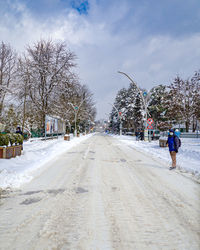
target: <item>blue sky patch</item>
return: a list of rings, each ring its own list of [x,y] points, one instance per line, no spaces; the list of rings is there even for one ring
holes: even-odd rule
[[[75,0],[73,1],[72,2],[72,8],[76,9],[79,13],[79,14],[83,14],[87,15],[88,14],[89,6],[89,2],[87,0],[85,1]]]

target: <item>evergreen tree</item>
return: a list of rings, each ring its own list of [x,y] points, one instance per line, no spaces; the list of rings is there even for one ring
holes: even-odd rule
[[[126,113],[127,95],[127,90],[125,88],[121,88],[123,89],[119,90],[116,96],[114,103],[114,107],[112,109],[110,116],[110,128],[115,131],[119,131],[120,121],[119,117],[119,113],[120,111],[122,122],[122,127],[124,127],[126,122]]]
[[[132,83],[131,82],[128,89],[122,88],[117,94],[114,103],[115,108],[112,109],[110,116],[110,128],[112,128],[112,130],[116,130],[119,131],[120,121],[119,116],[117,113],[121,112],[122,125],[123,129],[124,130],[128,131],[132,130],[132,131],[137,127],[141,128],[142,126],[142,111],[143,107],[142,106],[142,102],[140,94],[136,86]],[[118,112],[116,110],[117,108]]]
[[[135,131],[139,131],[139,130],[143,129],[143,122],[142,107],[142,103],[141,98],[139,93],[138,93],[135,100],[135,104],[133,110],[133,116]]]
[[[20,112],[16,112],[16,109],[12,103],[10,106],[9,104],[9,108],[5,110],[4,118],[3,121],[6,126],[5,127],[5,131],[10,132],[15,132],[16,130],[16,128],[19,124],[20,126]]]
[[[132,83],[130,83],[129,87],[127,92],[128,92],[127,98],[127,102],[126,117],[127,127],[129,130],[133,130],[134,128],[134,109],[136,98],[136,97],[138,94],[138,90],[136,86]]]
[[[155,127],[161,130],[166,130],[170,126],[166,119],[165,114],[167,110],[167,95],[168,97],[167,87],[164,85],[158,85],[150,90],[150,98],[148,106],[148,110],[149,114],[153,120],[154,122]]]

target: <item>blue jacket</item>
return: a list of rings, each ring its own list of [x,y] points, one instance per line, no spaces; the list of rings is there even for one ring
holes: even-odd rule
[[[175,135],[173,136],[168,136],[167,145],[168,143],[169,151],[173,151],[178,152],[179,146],[180,148],[179,138]]]

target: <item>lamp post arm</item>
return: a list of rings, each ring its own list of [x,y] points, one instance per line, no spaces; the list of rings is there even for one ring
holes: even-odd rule
[[[142,99],[144,108],[146,109],[146,103],[144,98],[139,87],[138,88],[137,84],[131,79],[132,78],[125,73],[120,71],[117,72],[124,75],[136,86],[136,87],[138,90]]]
[[[119,118],[121,118],[119,116],[119,112],[115,105],[110,103],[109,103],[112,107],[113,105],[113,107],[116,111]]]
[[[70,102],[67,103],[70,104],[75,111],[75,106]]]
[[[147,119],[148,117],[147,112],[148,114],[147,107],[147,100],[145,100],[143,95],[141,91],[137,85],[131,78],[131,77],[126,74],[126,73],[119,71],[117,72],[124,75],[135,85],[139,92],[142,100],[143,101],[143,105],[145,114],[144,113],[145,123],[145,133],[147,133],[147,136],[144,137],[148,137],[147,126]]]
[[[86,96],[81,102],[79,106],[78,107],[78,111],[79,109],[82,105],[86,98]]]
[[[119,111],[118,110],[114,104],[108,103],[113,106],[117,112],[118,117],[120,121],[120,137],[122,134],[122,122],[120,114],[119,116]]]

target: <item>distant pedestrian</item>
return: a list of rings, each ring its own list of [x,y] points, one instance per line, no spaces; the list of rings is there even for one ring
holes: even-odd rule
[[[23,134],[20,127],[18,126],[16,130],[16,131],[17,134],[21,134],[23,137]],[[22,151],[23,149],[23,143],[20,143],[21,147]]]
[[[136,140],[137,142],[139,139],[139,132],[137,131],[135,132]]]
[[[175,134],[173,129],[170,129],[169,132],[167,143],[172,161],[172,166],[168,169],[171,170],[176,168],[176,155],[178,152],[179,147],[181,146],[181,142],[177,135]]]
[[[16,130],[16,133],[18,133],[22,135],[23,135],[23,134],[20,127],[18,126]]]
[[[144,138],[144,132],[142,130],[140,133],[140,138],[143,142]]]

